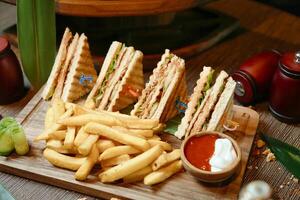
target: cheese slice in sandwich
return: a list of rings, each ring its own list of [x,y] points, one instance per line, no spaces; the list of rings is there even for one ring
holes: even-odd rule
[[[216,79],[214,85],[211,84],[212,80],[212,76],[213,70],[210,68],[204,67],[203,71],[200,73],[200,77],[195,88],[190,101],[184,117],[182,119],[181,123],[178,128],[177,132],[175,134],[178,138],[187,137],[201,131],[207,130],[210,131],[221,131],[224,123],[228,118],[233,104],[233,96],[234,90],[236,83],[225,71],[221,71]]]
[[[92,88],[95,83],[97,78],[97,74],[94,68],[93,61],[90,52],[87,37],[83,34],[80,36],[76,33],[74,37],[68,28],[66,28],[63,38],[50,75],[47,82],[42,94],[42,97],[46,100],[50,99],[51,97],[56,98],[60,98],[66,102],[70,102],[74,101],[87,94]]]
[[[137,101],[140,92],[144,87],[143,67],[142,62],[143,56],[142,51],[136,50],[132,47],[127,47],[123,44],[119,42],[114,41],[110,47],[103,64],[96,83],[86,100],[85,105],[86,106],[93,109],[95,108],[101,110],[116,111],[120,110]]]
[[[135,105],[133,110],[131,111],[131,115],[136,116],[143,119],[157,119],[161,122],[165,122],[179,113],[176,107],[176,99],[183,101],[186,99],[187,91],[185,76],[185,64],[184,60],[169,52],[169,50],[165,50],[165,52],[162,56],[161,61],[157,65],[149,79],[149,80],[138,101]]]

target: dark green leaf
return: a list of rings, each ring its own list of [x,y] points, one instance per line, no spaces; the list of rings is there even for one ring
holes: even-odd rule
[[[47,80],[53,64],[56,52],[56,39],[55,16],[55,0],[17,0],[17,25],[18,37],[21,59],[22,65],[26,74],[34,89],[37,89],[43,85]]]
[[[167,132],[174,135],[177,130],[180,123],[181,123],[181,118],[182,120],[183,115],[179,114],[181,115],[178,115],[168,121],[167,120],[166,127],[164,130],[164,132]]]
[[[261,138],[265,141],[267,145],[274,154],[277,160],[281,162],[285,167],[286,169],[292,173],[295,177],[300,178],[300,150],[297,148],[281,141],[279,140],[266,135],[267,134],[261,134]]]

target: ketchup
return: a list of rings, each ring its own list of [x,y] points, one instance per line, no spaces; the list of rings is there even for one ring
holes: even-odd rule
[[[219,138],[218,135],[214,135],[210,134],[208,135],[204,135],[197,137],[191,137],[187,142],[185,146],[184,152],[187,159],[192,165],[202,170],[211,171],[211,167],[209,163],[209,161],[212,156],[214,152],[215,145],[215,141]]]

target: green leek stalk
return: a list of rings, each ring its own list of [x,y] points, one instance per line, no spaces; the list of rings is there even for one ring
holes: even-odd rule
[[[297,148],[265,134],[261,133],[261,137],[267,144],[267,145],[271,151],[275,154],[276,159],[281,162],[281,163],[288,171],[292,173],[295,177],[300,178],[300,149]]]
[[[56,39],[55,16],[55,0],[17,0],[17,26],[18,38],[21,60],[24,71],[32,86],[34,90],[38,90],[47,80],[54,62],[56,51]]]

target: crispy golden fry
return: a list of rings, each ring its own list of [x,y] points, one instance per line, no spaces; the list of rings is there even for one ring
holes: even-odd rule
[[[122,178],[126,176],[144,168],[149,165],[161,154],[163,150],[158,144],[157,146],[153,147],[145,152],[129,160],[106,171],[99,175],[101,182],[113,182]]]
[[[163,150],[167,151],[171,151],[172,150],[172,146],[168,143],[163,141],[155,140],[147,140],[151,147],[155,146],[156,145],[161,145],[163,149]]]
[[[89,154],[91,150],[93,145],[96,143],[99,138],[99,136],[97,135],[89,135],[86,139],[78,148],[78,152],[83,155],[84,155],[84,156]]]
[[[169,153],[164,153],[160,156],[152,163],[152,167],[153,171],[155,171],[162,167],[163,167],[175,161],[176,160],[180,159],[180,149],[176,149],[171,152]]]
[[[121,155],[128,154],[134,154],[141,153],[141,151],[131,146],[124,145],[126,146],[118,146],[112,147],[107,149],[100,155],[98,160],[100,161],[116,157]]]
[[[161,141],[161,138],[159,136],[155,135],[154,135],[150,138],[147,139],[150,140],[156,140]]]
[[[97,144],[94,144],[90,153],[86,160],[80,167],[75,174],[75,179],[78,180],[85,180],[96,163],[99,155],[99,151],[96,145]]]
[[[129,131],[133,129],[129,129],[119,126],[112,126],[113,129],[121,131],[127,134],[135,136],[141,138],[145,139],[147,138],[139,134],[134,133],[136,132]]]
[[[45,118],[44,125],[46,130],[50,128],[55,122],[54,117],[53,108],[51,107],[49,107],[46,113]]]
[[[64,147],[67,149],[69,149],[73,148],[74,141],[76,132],[76,127],[67,127],[67,131],[65,137],[64,143]]]
[[[94,122],[109,126],[121,126],[126,128],[137,129],[151,129],[157,126],[158,124],[158,120],[146,119],[138,119],[134,118],[134,119],[123,117],[122,118],[107,114],[100,113],[98,114],[86,114],[74,116],[67,118],[58,120],[58,122],[56,123],[62,124],[68,126],[81,126],[85,125],[90,122]]]
[[[59,98],[53,98],[52,103],[53,112],[54,116],[54,120],[56,123],[59,118],[60,120],[60,118],[65,112],[65,106],[63,101]]]
[[[110,141],[112,140],[104,139],[99,139],[96,144],[98,148],[100,153],[104,152],[105,150],[115,146],[114,142]]]
[[[74,148],[70,149],[65,149],[61,140],[49,139],[51,140],[48,140],[46,144],[46,148],[47,148],[57,151],[58,153],[67,154],[76,154],[77,152],[78,151]]]
[[[58,130],[59,130],[64,127],[62,124],[58,124],[57,123],[53,124],[50,128],[46,130],[41,134],[37,136],[34,140],[35,141],[44,140],[49,139],[49,134]],[[64,119],[72,115],[73,114],[73,110],[72,107],[66,111],[60,118],[60,119]]]
[[[64,140],[66,135],[66,131],[64,130],[60,130],[58,131],[54,131],[56,132],[49,133],[48,138],[48,139],[63,140]]]
[[[145,151],[146,150],[150,148],[150,146],[148,142],[144,139],[131,135],[125,133],[119,130],[116,130],[107,126],[100,124],[98,124],[94,122],[89,122],[85,127],[85,131],[92,134],[97,134],[124,144],[131,145],[138,149]]]
[[[127,131],[129,135],[130,134],[138,137],[145,138],[151,138],[153,135],[153,131],[151,130],[134,129],[129,129],[119,126],[112,126],[112,128]]]
[[[154,127],[153,130],[154,134],[156,134],[162,132],[166,126],[165,124],[159,123],[158,126]]]
[[[72,170],[74,171],[79,169],[82,164],[86,161],[86,157],[80,158],[73,157],[64,155],[57,152],[48,148],[46,148],[43,153],[44,157],[51,163],[55,166],[67,169]]]
[[[101,110],[94,110],[87,108],[87,107],[72,103],[66,103],[68,107],[69,106],[74,106],[74,113],[75,115],[92,114],[105,114],[121,118],[125,118],[136,119],[139,117],[118,113],[120,112],[113,112]]]
[[[174,174],[178,172],[182,169],[182,161],[180,160],[178,160],[165,167],[151,173],[147,175],[144,179],[144,184],[147,185],[153,185],[161,182],[165,180]]]
[[[131,183],[138,182],[143,180],[145,176],[152,172],[152,170],[151,166],[148,166],[144,168],[127,176],[126,175],[123,179],[123,182],[127,183]]]
[[[74,145],[78,147],[86,140],[89,135],[89,134],[85,132],[84,127],[81,127],[78,132],[74,140]]]
[[[130,160],[130,156],[128,154],[125,154],[112,158],[104,160],[101,161],[100,164],[101,162],[101,167],[104,168],[115,166],[125,162],[126,161]]]

